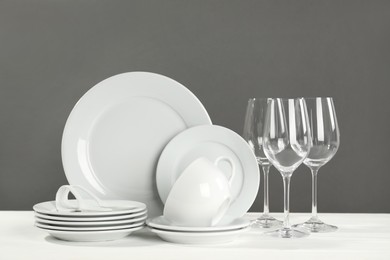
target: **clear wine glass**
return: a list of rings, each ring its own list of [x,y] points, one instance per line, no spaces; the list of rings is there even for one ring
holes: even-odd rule
[[[332,158],[338,150],[340,142],[340,136],[333,99],[329,97],[317,97],[315,98],[305,98],[307,106],[312,137],[312,147],[307,157],[303,163],[310,168],[312,175],[312,217],[307,221],[302,224],[296,225],[298,227],[302,227],[314,232],[329,232],[336,231],[337,227],[332,225],[326,224],[319,219],[317,215],[317,178],[318,170]]]
[[[285,216],[284,220],[283,227],[274,231],[267,232],[268,235],[285,238],[297,238],[309,235],[308,231],[304,229],[298,229],[292,228],[289,222],[289,202],[290,180],[295,169],[302,163],[309,153],[311,146],[311,136],[306,105],[304,98],[290,99],[284,99],[276,98],[269,101],[265,121],[263,139],[263,147],[265,154],[269,160],[279,171],[282,175],[284,187],[284,212]]]
[[[267,109],[268,98],[251,98],[248,102],[244,126],[243,137],[248,143],[254,153],[259,165],[263,172],[264,180],[264,199],[263,214],[252,222],[251,226],[257,228],[267,228],[278,227],[282,225],[282,221],[276,219],[269,214],[269,203],[268,180],[269,171],[271,164],[268,159],[265,155],[263,149],[263,131],[265,118]]]

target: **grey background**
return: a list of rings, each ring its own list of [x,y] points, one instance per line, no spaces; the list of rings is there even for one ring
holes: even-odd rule
[[[0,209],[7,210],[31,209],[34,203],[53,199],[56,189],[66,181],[61,162],[60,147],[62,131],[67,117],[77,100],[91,87],[103,79],[118,73],[137,70],[150,71],[166,75],[184,84],[202,101],[215,124],[226,126],[241,134],[247,99],[254,96],[263,97],[334,96],[342,136],[340,149],[334,158],[321,169],[319,177],[319,211],[324,212],[390,212],[389,140],[390,34],[390,1],[303,1],[221,1],[138,1],[14,0],[0,2]],[[302,165],[292,177],[291,204],[292,211],[309,211],[311,206],[310,172]],[[282,181],[279,173],[272,168],[270,181],[271,211],[282,211]],[[251,210],[262,211],[262,189]]]

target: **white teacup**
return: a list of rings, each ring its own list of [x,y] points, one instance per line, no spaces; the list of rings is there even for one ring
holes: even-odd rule
[[[204,157],[200,157],[189,164],[174,184],[167,198],[164,209],[164,217],[174,225],[183,226],[214,226],[222,219],[229,207],[231,202],[230,184],[235,174],[235,166],[233,160],[227,157],[219,157],[213,162]],[[232,172],[229,177],[217,167],[221,161],[227,161],[231,166]]]

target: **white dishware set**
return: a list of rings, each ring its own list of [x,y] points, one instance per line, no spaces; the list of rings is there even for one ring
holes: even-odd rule
[[[179,83],[162,75],[145,72],[128,72],[111,77],[99,83],[88,91],[76,104],[69,116],[64,129],[62,141],[62,159],[65,172],[69,185],[59,189],[56,201],[46,202],[35,205],[36,225],[59,239],[75,241],[97,241],[118,239],[142,228],[147,215],[152,218],[147,221],[150,230],[165,240],[176,243],[197,244],[219,243],[231,241],[248,229],[249,221],[242,218],[255,200],[259,184],[259,173],[256,158],[244,139],[234,132],[224,127],[212,125],[209,116],[201,103],[189,90]],[[75,196],[75,200],[68,200],[69,191]]]
[[[281,223],[268,213],[268,171],[271,164],[281,172],[284,183],[286,217],[282,228],[269,234],[285,238],[306,236],[309,232],[327,232],[337,230],[335,226],[325,224],[317,218],[316,185],[318,169],[330,160],[337,151],[339,143],[339,132],[332,98],[307,98],[309,110],[304,98],[288,99],[251,99],[248,104],[244,133],[245,139],[225,127],[213,125],[203,105],[189,90],[179,83],[165,76],[147,72],[129,72],[110,77],[91,88],[77,103],[71,112],[65,126],[62,139],[62,160],[65,174],[69,184],[59,189],[55,200],[34,205],[37,226],[57,238],[72,241],[101,241],[122,238],[143,227],[146,222],[150,231],[169,242],[189,244],[204,244],[229,242],[248,230],[251,223],[243,217],[252,205],[257,195],[260,180],[258,162],[264,172],[264,214],[254,221],[251,226],[262,228],[280,227]],[[290,225],[288,216],[289,210],[289,187],[291,175],[302,162],[308,165],[313,173],[313,217],[298,227]],[[75,200],[68,200],[69,193],[74,194]]]

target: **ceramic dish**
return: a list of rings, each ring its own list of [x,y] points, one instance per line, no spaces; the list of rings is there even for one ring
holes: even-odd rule
[[[67,241],[80,242],[98,242],[115,240],[123,238],[129,235],[134,232],[143,228],[143,226],[133,228],[103,231],[82,231],[78,232],[72,231],[62,231],[49,229],[39,228],[47,232],[52,236],[58,239]]]
[[[125,229],[137,227],[142,226],[144,225],[144,221],[140,221],[140,222],[124,225],[118,225],[98,226],[93,226],[87,227],[83,226],[79,227],[74,226],[72,227],[68,226],[45,224],[37,222],[35,222],[35,225],[40,228],[57,230],[68,231],[101,231],[108,230],[121,229]]]
[[[170,231],[175,231],[198,232],[205,232],[220,231],[224,231],[244,228],[249,226],[250,225],[250,221],[246,219],[242,218],[237,219],[229,223],[221,223],[215,226],[209,227],[185,227],[172,225],[169,221],[164,218],[164,216],[160,216],[155,218],[147,220],[146,224],[150,227],[157,229],[165,230]]]
[[[256,159],[253,153],[245,140],[240,136],[231,130],[224,127],[212,125],[212,126],[205,125],[203,126],[197,126],[186,130],[174,137],[165,148],[162,153],[158,163],[156,177],[158,191],[161,199],[164,204],[174,183],[186,167],[197,158],[201,157],[205,157],[212,161],[221,156],[229,157],[234,161],[236,171],[231,183],[232,202],[223,220],[228,222],[241,217],[247,212],[255,200],[258,190],[260,178],[258,166]],[[229,164],[225,165],[221,165],[221,169],[225,171],[228,176],[231,172],[231,168]]]
[[[37,212],[35,212],[35,216],[36,216],[42,219],[71,222],[76,221],[84,222],[97,221],[109,221],[126,219],[138,217],[143,215],[147,215],[147,211],[143,209],[143,211],[135,213],[125,214],[121,215],[105,216],[98,216],[94,217],[82,216],[78,217],[70,216],[65,217],[61,216],[56,216],[44,214]]]
[[[91,212],[85,211],[80,212],[72,211],[68,212],[64,211],[58,212],[56,206],[56,201],[50,201],[39,203],[33,206],[33,210],[38,213],[56,216],[66,217],[73,216],[75,217],[86,216],[94,217],[99,216],[108,216],[128,214],[141,212],[146,210],[146,205],[143,203],[132,201],[126,201],[118,200],[112,202],[125,207],[127,206],[127,209],[114,209],[111,211],[100,211],[102,212],[95,211]],[[70,203],[75,203],[76,201],[69,200]]]
[[[140,217],[121,220],[107,221],[92,221],[88,222],[82,221],[84,222],[70,221],[57,221],[44,219],[37,217],[34,219],[38,222],[44,224],[56,225],[60,226],[77,227],[81,226],[85,227],[90,226],[108,226],[129,224],[136,223],[146,220],[147,216],[145,215]]]
[[[246,228],[239,229],[228,231],[204,232],[189,232],[169,231],[150,228],[149,227],[150,231],[158,235],[162,239],[168,242],[182,244],[200,244],[204,245],[226,243],[233,241],[242,234],[249,230],[249,227]]]
[[[148,205],[149,216],[155,216],[160,215],[163,207],[159,198],[155,182],[155,171],[158,159],[165,145],[176,135],[189,127],[206,124],[210,125],[211,121],[206,111],[200,102],[189,90],[179,83],[165,76],[146,72],[128,72],[111,77],[97,84],[84,95],[75,106],[69,116],[64,129],[62,141],[62,159],[65,172],[69,184],[83,186],[101,199],[129,199],[143,202]]]

